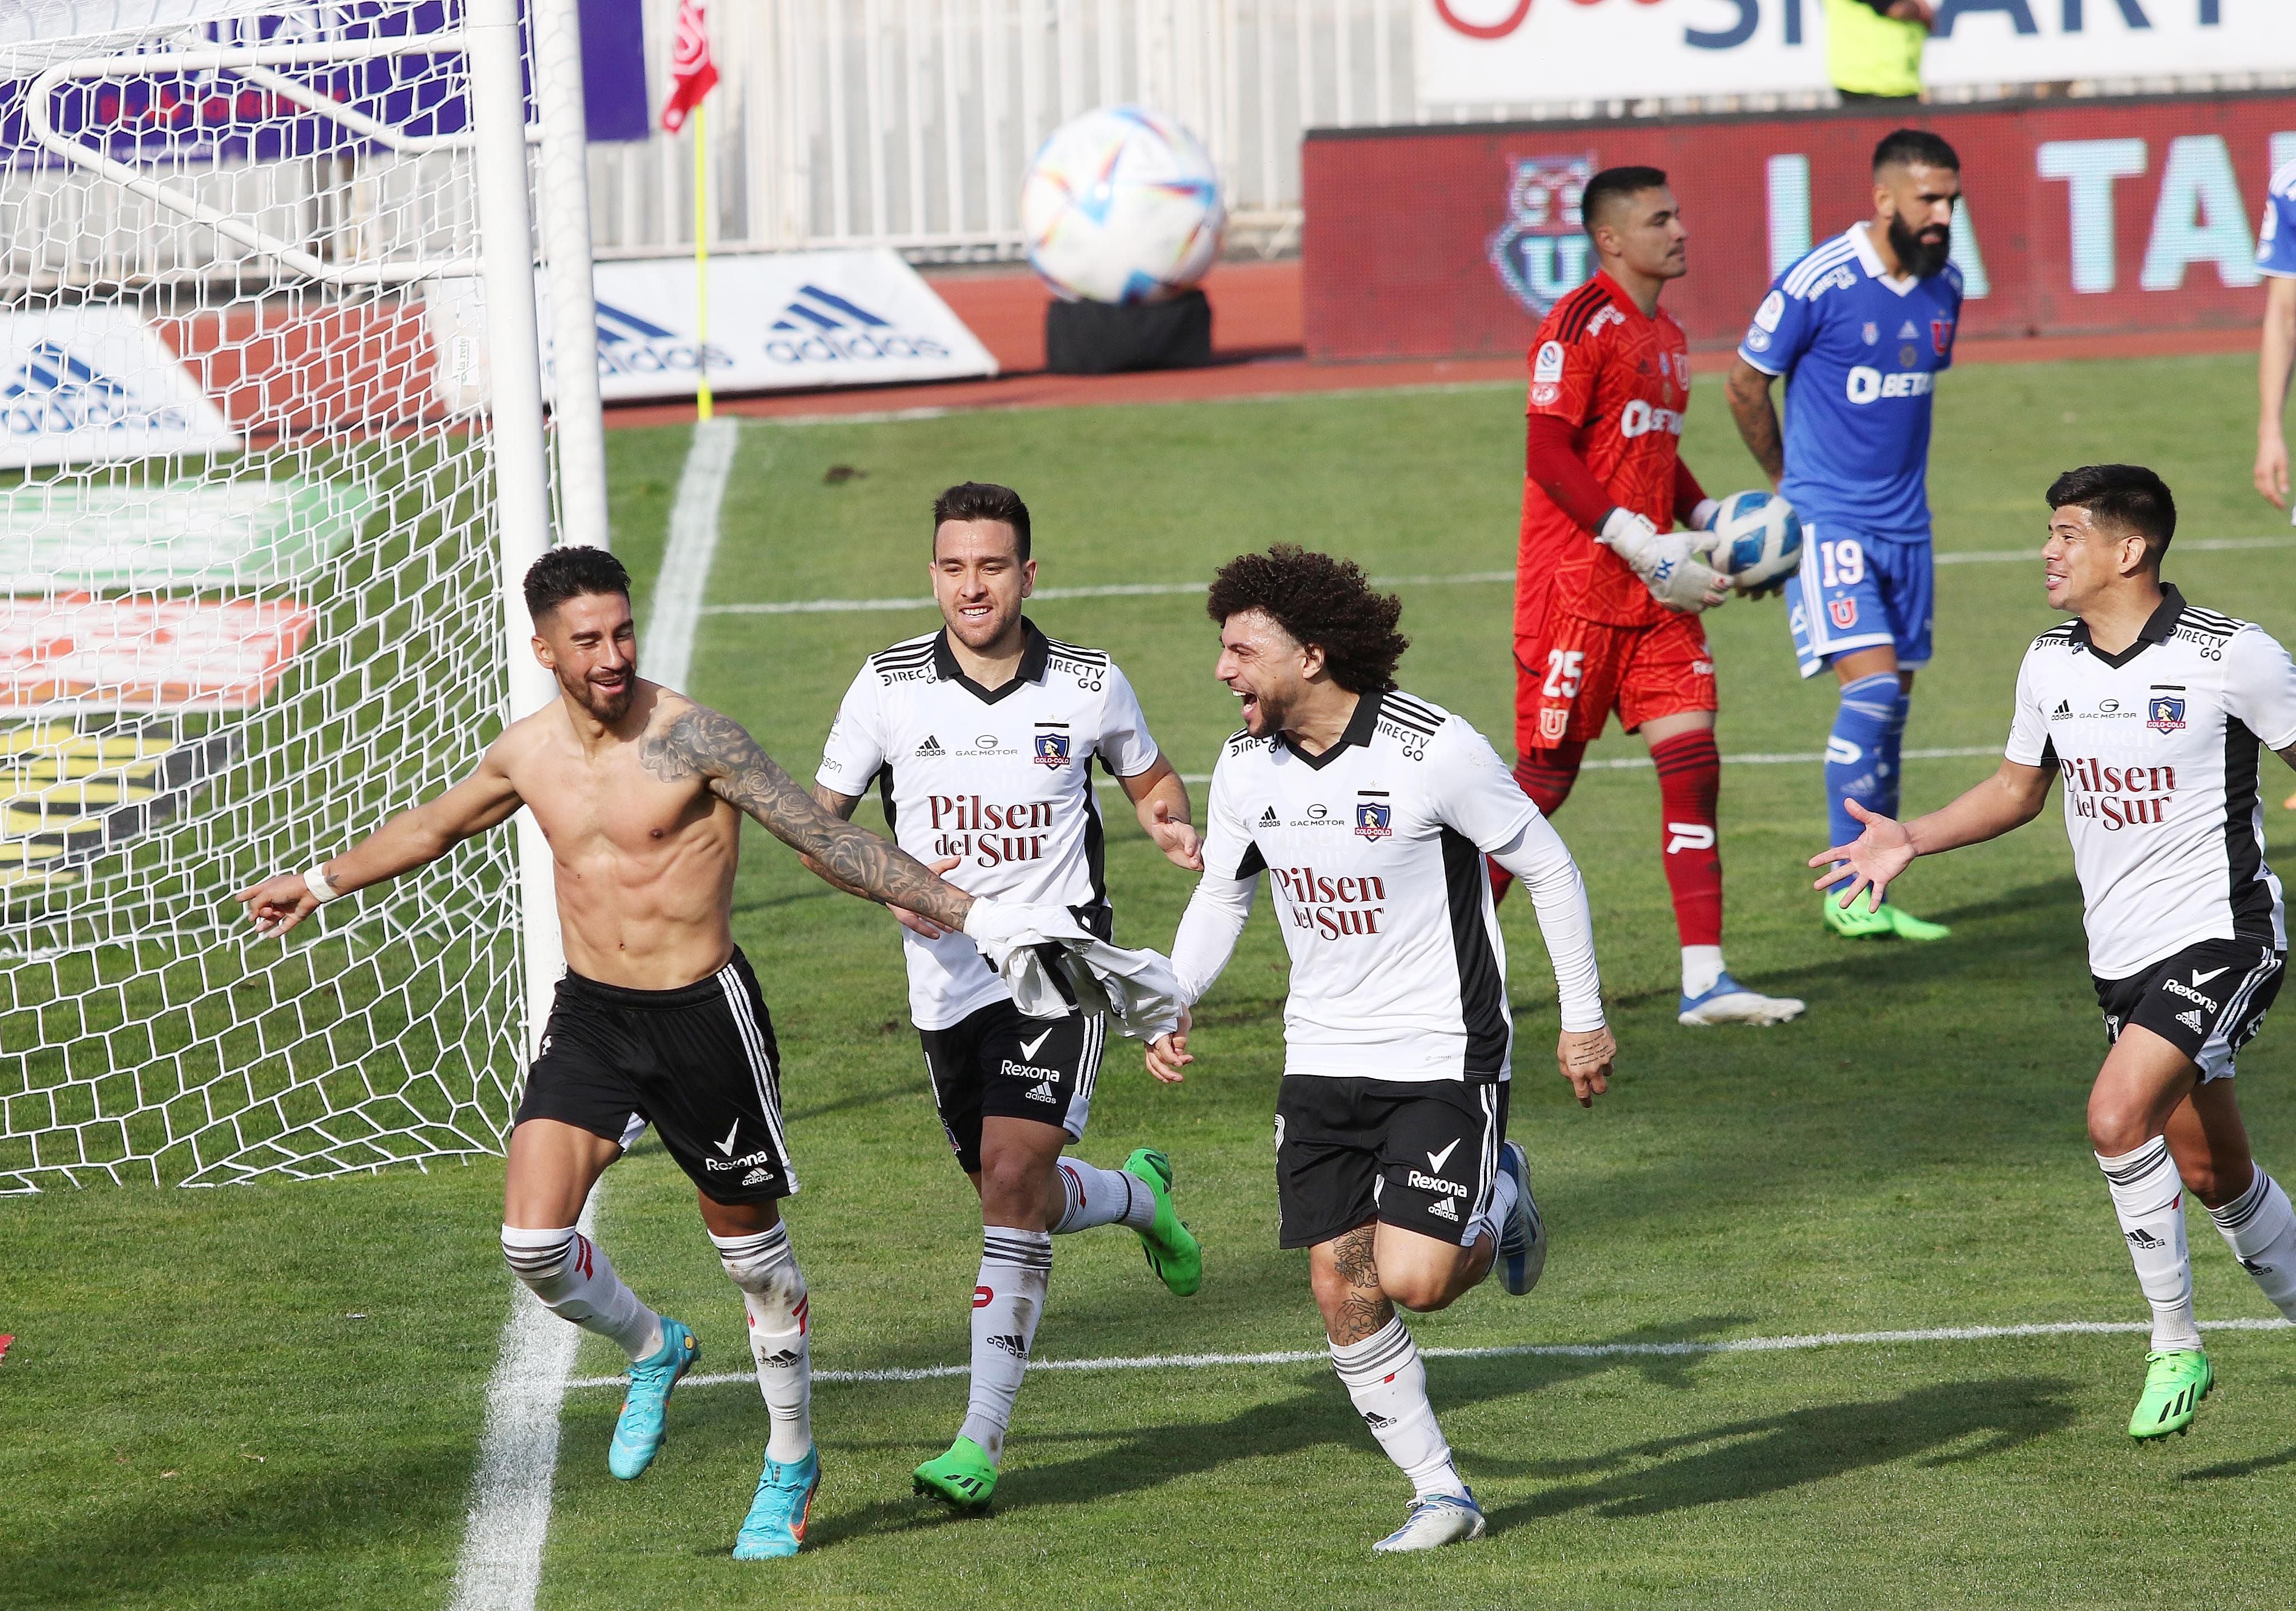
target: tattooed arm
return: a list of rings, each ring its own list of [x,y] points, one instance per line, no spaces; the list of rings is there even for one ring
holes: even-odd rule
[[[810,868],[836,887],[873,901],[917,912],[950,929],[961,929],[973,901],[898,848],[824,808],[771,759],[737,722],[703,706],[690,705],[642,740],[641,763],[648,772],[666,781],[700,775],[714,793],[737,806],[802,855]]]

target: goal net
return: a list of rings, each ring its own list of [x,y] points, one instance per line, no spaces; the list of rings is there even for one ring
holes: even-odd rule
[[[0,1193],[131,1178],[202,1186],[499,1150],[526,1058],[531,963],[515,833],[482,835],[421,872],[330,905],[283,942],[255,939],[233,895],[273,872],[305,869],[467,773],[513,706],[504,584],[537,544],[542,480],[538,378],[499,376],[485,311],[509,281],[484,279],[486,233],[514,228],[514,277],[536,273],[525,208],[483,217],[485,151],[510,141],[521,180],[529,164],[514,53],[505,112],[488,110],[484,23],[517,46],[510,0],[33,0],[0,22]],[[530,394],[531,466],[504,463],[507,414]],[[530,467],[535,495],[513,497],[510,480]]]

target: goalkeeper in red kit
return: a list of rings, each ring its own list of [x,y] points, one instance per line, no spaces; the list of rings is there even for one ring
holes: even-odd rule
[[[1712,656],[1698,616],[1728,597],[1729,583],[1703,563],[1677,522],[1704,527],[1716,509],[1677,454],[1691,380],[1686,338],[1658,304],[1664,283],[1686,273],[1686,233],[1664,172],[1631,166],[1598,172],[1584,189],[1581,213],[1601,270],[1548,312],[1532,347],[1516,613],[1518,782],[1546,814],[1555,814],[1573,787],[1586,749],[1615,709],[1626,731],[1644,736],[1660,777],[1662,858],[1682,945],[1681,1023],[1695,1026],[1728,1023],[1777,1024],[1800,1013],[1803,1002],[1747,991],[1726,971],[1721,949],[1723,895],[1717,821],[1720,760],[1714,736],[1717,694]],[[1503,896],[1511,879],[1494,865],[1494,890]]]

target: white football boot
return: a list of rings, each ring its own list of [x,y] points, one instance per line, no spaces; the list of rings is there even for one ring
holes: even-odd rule
[[[1423,1551],[1481,1538],[1485,1530],[1485,1517],[1470,1492],[1464,1498],[1440,1493],[1413,1501],[1404,1525],[1373,1546],[1377,1554]]]
[[[1707,1026],[1726,1024],[1773,1025],[1791,1020],[1805,1010],[1805,1003],[1797,998],[1768,997],[1744,988],[1725,970],[1718,976],[1714,985],[1699,997],[1681,996],[1677,1022],[1687,1026]]]

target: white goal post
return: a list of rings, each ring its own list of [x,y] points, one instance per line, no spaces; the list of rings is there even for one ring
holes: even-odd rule
[[[576,0],[32,0],[0,22],[0,1194],[105,1180],[207,1185],[499,1151],[562,960],[547,849],[529,813],[408,877],[326,907],[284,944],[255,939],[233,894],[272,872],[308,867],[465,773],[502,724],[555,696],[531,653],[520,578],[551,541],[607,543]],[[548,383],[537,279],[547,287],[553,346],[582,360]]]

